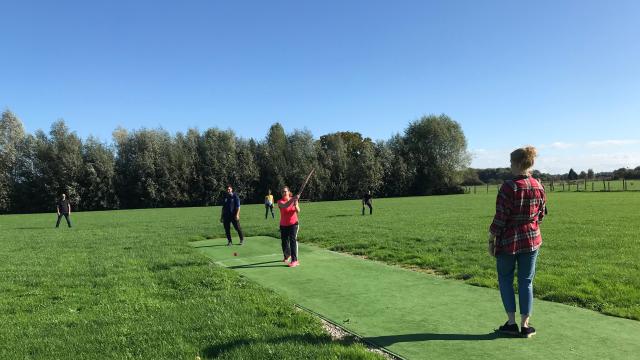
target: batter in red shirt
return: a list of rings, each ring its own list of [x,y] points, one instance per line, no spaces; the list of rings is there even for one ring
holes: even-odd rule
[[[298,250],[297,235],[299,226],[298,221],[298,213],[300,212],[299,201],[299,195],[293,196],[286,185],[282,190],[282,198],[278,201],[278,205],[280,212],[280,228],[282,245],[282,249],[284,257],[283,262],[286,262],[290,259],[289,267],[295,267],[299,265],[298,256]]]

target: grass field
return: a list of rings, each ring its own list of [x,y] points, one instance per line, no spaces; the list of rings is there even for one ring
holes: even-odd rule
[[[73,215],[74,229],[54,229],[55,215],[0,216],[0,359],[194,359],[198,355],[204,358],[249,359],[344,359],[370,359],[379,358],[361,346],[332,342],[317,319],[294,309],[292,302],[241,277],[235,272],[211,265],[207,259],[188,245],[189,236],[213,231],[213,208],[154,210],[78,213]]]
[[[319,322],[306,314],[292,311],[292,302],[229,271],[209,264],[209,260],[189,246],[187,242],[222,237],[218,208],[191,208],[82,213],[73,214],[74,229],[53,229],[54,214],[0,216],[0,274],[0,344],[0,358],[193,358],[197,356],[232,358],[371,358],[375,357],[361,347],[333,342],[322,330]],[[496,287],[494,264],[485,249],[486,232],[493,213],[494,194],[374,200],[374,216],[361,216],[357,200],[302,204],[300,239],[327,248],[432,271],[476,285]],[[535,286],[537,297],[640,320],[640,238],[640,193],[549,193],[550,212],[542,226],[544,239]],[[242,221],[246,234],[278,236],[277,220],[265,220],[263,205],[243,206]]]

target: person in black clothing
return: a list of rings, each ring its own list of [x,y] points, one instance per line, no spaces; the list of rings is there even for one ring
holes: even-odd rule
[[[227,246],[232,245],[232,241],[230,229],[231,223],[239,235],[240,241],[240,245],[242,245],[244,241],[243,233],[239,223],[240,213],[240,201],[238,195],[233,192],[233,188],[229,185],[227,188],[227,192],[224,197],[220,221],[224,226],[226,236],[228,241]]]
[[[61,220],[62,216],[64,216],[68,225],[69,228],[73,227],[72,226],[70,221],[71,209],[70,203],[66,197],[66,194],[62,194],[62,198],[58,202],[56,205],[58,218],[57,217],[56,228],[58,228]]]
[[[362,206],[362,214],[364,217],[365,213],[365,205],[369,207],[370,215],[372,215],[372,195],[370,189],[368,192],[363,195]]]

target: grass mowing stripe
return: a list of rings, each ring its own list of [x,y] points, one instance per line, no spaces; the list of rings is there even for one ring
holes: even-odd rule
[[[300,250],[301,266],[293,269],[280,265],[267,268],[247,266],[234,268],[240,273],[288,297],[298,304],[322,315],[368,341],[407,358],[416,359],[426,358],[455,359],[468,357],[502,359],[555,358],[598,359],[626,359],[640,352],[640,322],[605,316],[592,311],[544,301],[536,300],[532,324],[540,331],[532,340],[498,337],[492,330],[505,321],[498,291],[491,289],[469,286],[457,281],[332,252],[301,243]],[[245,251],[251,257],[258,253],[269,254],[279,246],[279,240],[265,237],[253,237]],[[225,252],[216,248],[200,248],[210,258],[225,257]],[[225,240],[206,240],[211,243]]]

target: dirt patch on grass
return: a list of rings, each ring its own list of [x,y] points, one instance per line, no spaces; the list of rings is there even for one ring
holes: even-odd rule
[[[357,336],[323,319],[320,319],[322,323],[323,327],[330,335],[334,341],[338,341],[342,343],[352,344],[353,343],[359,343],[366,347],[370,351],[382,356],[387,359],[392,360],[401,360],[402,358],[396,356],[374,345],[364,341]]]

